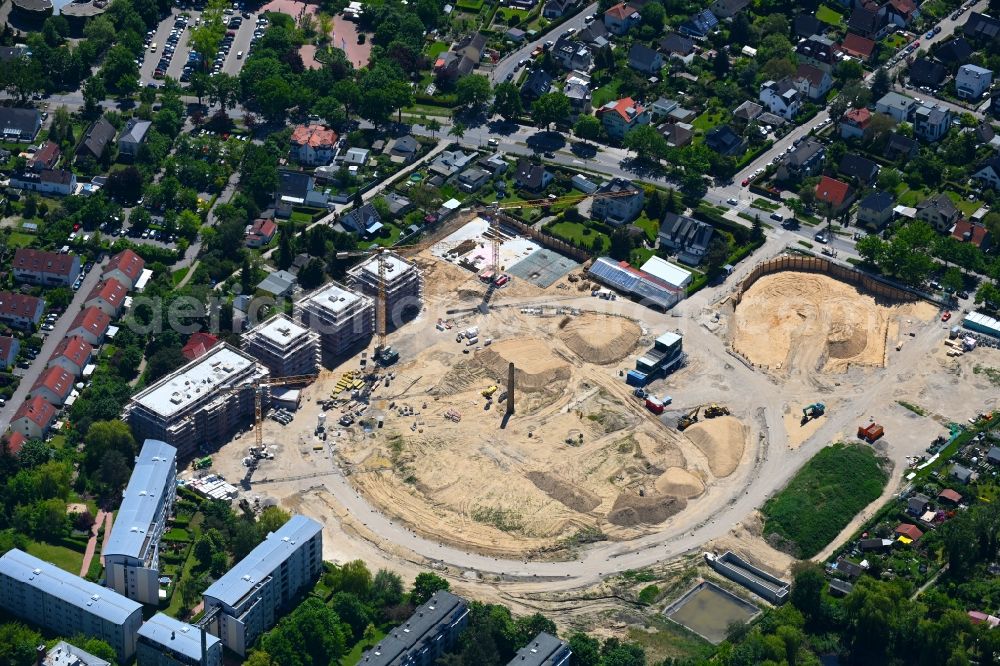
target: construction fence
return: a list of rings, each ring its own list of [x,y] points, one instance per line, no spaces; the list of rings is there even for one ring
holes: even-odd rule
[[[823,274],[852,285],[860,290],[877,298],[893,302],[909,302],[923,299],[941,305],[938,301],[923,294],[898,286],[859,270],[838,264],[821,257],[790,254],[779,256],[763,262],[754,268],[739,286],[732,300],[734,309],[740,302],[744,293],[758,280],[763,276],[784,271],[792,271]]]
[[[500,213],[499,218],[502,224],[516,229],[518,233],[538,242],[542,246],[569,257],[583,264],[590,259],[590,255],[585,251],[537,229],[509,215]]]

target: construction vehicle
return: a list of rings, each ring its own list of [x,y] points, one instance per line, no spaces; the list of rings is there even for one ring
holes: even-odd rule
[[[884,434],[884,429],[880,424],[873,422],[866,426],[859,426],[857,433],[857,437],[871,444],[881,438]]]
[[[818,418],[825,414],[825,404],[817,402],[807,406],[802,410],[803,414],[801,424],[803,425],[809,422],[810,420]]]
[[[482,395],[486,398],[490,398],[496,393],[499,388],[497,385],[492,385],[482,391]]]
[[[205,469],[206,468],[211,467],[213,461],[210,455],[202,458],[196,459],[193,464],[195,470]]]
[[[645,398],[645,405],[648,410],[654,414],[659,415],[663,413],[665,405],[664,401],[661,400],[655,396],[650,395]]]
[[[730,414],[729,408],[713,403],[705,408],[704,414],[705,418],[714,418]]]
[[[677,428],[681,432],[699,421],[698,415],[701,409],[701,406],[697,406],[687,414],[683,415],[678,421]]]

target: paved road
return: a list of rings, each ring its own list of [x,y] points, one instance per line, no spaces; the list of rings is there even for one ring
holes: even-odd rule
[[[495,84],[504,81],[508,75],[516,71],[520,60],[529,58],[532,51],[546,41],[555,41],[558,35],[564,31],[571,28],[578,30],[585,26],[585,17],[596,12],[598,7],[596,2],[583,9],[560,25],[554,30],[525,45],[499,62],[490,74],[491,81]]]
[[[239,73],[247,57],[254,30],[256,29],[257,13],[251,13],[250,18],[244,18],[240,28],[236,30],[236,34],[229,52],[223,65],[223,72],[235,76]],[[243,52],[243,58],[238,58],[238,52]]]
[[[100,280],[101,266],[97,265],[87,274],[80,288],[75,294],[73,300],[62,316],[57,319],[53,330],[46,335],[41,350],[28,369],[24,370],[19,386],[4,407],[0,408],[0,432],[6,431],[17,409],[24,401],[31,388],[43,371],[51,355],[60,342],[65,336],[73,320],[82,308],[83,304],[92,290]]]

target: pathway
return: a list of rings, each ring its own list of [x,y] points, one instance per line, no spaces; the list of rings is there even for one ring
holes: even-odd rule
[[[99,510],[95,520],[91,528],[91,534],[86,547],[79,575],[84,578],[88,571],[96,549],[97,541],[97,537],[100,527],[105,519],[105,511]]]

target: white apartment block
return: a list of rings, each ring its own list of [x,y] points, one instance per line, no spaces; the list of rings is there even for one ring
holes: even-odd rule
[[[387,253],[382,257],[385,263],[387,332],[393,330],[403,323],[419,314],[422,306],[422,276],[418,268],[413,264],[392,253]],[[379,280],[378,257],[372,256],[348,271],[350,285],[370,297],[377,299]]]
[[[137,633],[142,623],[142,605],[113,591],[74,575],[18,549],[12,549],[0,557],[0,608],[21,619],[56,635],[71,636],[80,634],[105,641],[115,650],[119,663],[130,663],[136,651]]]
[[[322,364],[332,366],[352,348],[368,340],[374,331],[374,318],[375,304],[372,298],[349,290],[332,282],[295,303],[294,311],[299,321],[319,336]]]
[[[267,367],[273,377],[283,377],[316,373],[319,365],[319,336],[314,332],[296,323],[286,315],[280,314],[255,327],[243,335],[243,349]]]
[[[166,528],[166,522],[172,511],[176,493],[176,449],[162,441],[147,439],[142,446],[106,545],[103,550],[106,570],[106,585],[129,598],[144,604],[159,604],[159,552],[160,540]]]
[[[222,666],[223,658],[223,651],[220,639],[196,627],[161,613],[157,613],[143,624],[138,633],[137,650],[137,666]],[[202,643],[203,637],[205,641],[204,647]]]
[[[229,438],[234,431],[252,422],[254,414],[254,386],[269,375],[268,370],[248,354],[224,343],[211,348],[206,354],[187,364],[132,397],[125,409],[123,419],[129,423],[138,438],[160,440],[175,447],[180,457],[190,456],[200,447],[204,448]],[[265,406],[269,399],[265,392]]]
[[[208,630],[219,637],[225,647],[243,656],[261,634],[274,626],[281,616],[297,602],[299,597],[318,577],[322,569],[322,526],[312,519],[296,514],[277,531],[272,533],[248,555],[208,588],[203,595],[206,616],[218,608],[217,618],[209,622]]]

